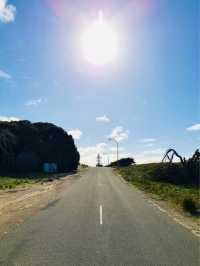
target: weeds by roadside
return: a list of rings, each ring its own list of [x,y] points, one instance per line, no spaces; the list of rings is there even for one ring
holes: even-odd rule
[[[156,164],[147,164],[145,165],[139,165],[121,168],[116,169],[120,174],[126,181],[130,182],[139,188],[152,194],[156,195],[158,199],[164,200],[169,202],[176,207],[180,208],[186,212],[187,212],[194,216],[199,217],[199,210],[200,206],[199,199],[200,194],[199,193],[199,187],[195,186],[183,184],[176,184],[167,182],[161,178],[155,177],[157,170]]]
[[[0,176],[0,190],[11,189],[13,189],[20,186],[21,187],[27,186],[32,184],[50,181],[58,177],[51,175],[53,174],[35,173],[34,174],[20,175],[6,175]]]

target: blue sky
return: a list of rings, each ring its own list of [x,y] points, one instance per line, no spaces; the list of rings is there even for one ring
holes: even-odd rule
[[[199,71],[199,48],[198,0],[178,0],[170,1],[164,0],[108,1],[71,1],[37,0],[33,1],[21,0],[0,0],[0,120],[7,120],[16,118],[34,121],[43,121],[52,122],[71,132],[76,137],[75,141],[81,154],[81,161],[94,164],[96,160],[96,155],[99,151],[105,159],[115,160],[115,144],[107,140],[107,136],[114,136],[120,139],[120,156],[133,156],[137,162],[160,161],[165,150],[170,147],[175,148],[181,155],[190,156],[200,145],[200,94]],[[80,51],[80,38],[83,28],[83,21],[92,21],[101,9],[104,13],[106,18],[113,21],[120,37],[120,43],[117,61],[100,68],[97,68],[89,64]]]

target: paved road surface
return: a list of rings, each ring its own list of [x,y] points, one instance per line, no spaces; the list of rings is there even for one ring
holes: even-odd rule
[[[77,180],[67,189],[63,191],[58,200],[53,202],[30,219],[11,232],[2,239],[0,243],[0,265],[16,265],[21,266],[25,265],[30,266],[35,265],[42,266],[51,265],[55,266],[60,265],[86,265],[90,266],[94,265],[117,266],[132,265],[136,266],[145,265],[167,265],[171,266],[175,265],[188,266],[199,265],[198,257],[199,251],[198,238],[178,224],[165,214],[151,205],[142,194],[119,178],[113,174],[111,169],[103,168],[90,168]]]

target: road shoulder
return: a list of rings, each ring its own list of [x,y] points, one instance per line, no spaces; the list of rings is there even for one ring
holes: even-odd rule
[[[11,189],[11,190],[0,191],[0,238],[16,227],[18,226],[26,220],[31,218],[36,213],[61,197],[61,192],[69,187],[75,180],[79,178],[81,173],[77,172],[79,173],[66,175],[61,178],[48,182],[37,184],[30,186],[22,188]]]
[[[133,184],[125,180],[120,173],[114,170],[113,170],[117,177],[120,178],[122,182],[127,184],[128,186],[133,187],[146,198],[147,201],[155,208],[164,213],[170,217],[177,223],[178,223],[189,230],[190,231],[196,236],[200,237],[200,220],[199,218],[195,218],[188,214],[176,208],[166,201],[160,200],[156,195],[140,189]]]

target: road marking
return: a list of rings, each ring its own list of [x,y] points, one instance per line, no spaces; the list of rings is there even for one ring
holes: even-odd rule
[[[148,200],[149,203],[161,211],[161,212],[166,213],[168,212],[162,208],[156,203],[152,202],[154,201]]]
[[[182,226],[187,229],[191,231],[195,236],[200,237],[200,231],[198,230],[192,230],[192,226],[187,225],[186,223],[182,221],[184,219],[180,216],[181,217],[177,217],[177,214],[176,216],[173,214],[172,214],[168,211],[162,208],[156,203],[151,200],[148,200],[148,201],[152,206],[156,208],[160,211],[164,213],[173,219],[174,221]]]
[[[102,205],[100,205],[100,225],[104,224],[103,223],[103,219],[102,210]]]

